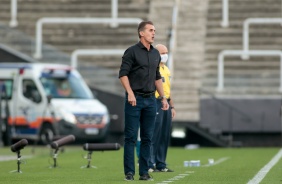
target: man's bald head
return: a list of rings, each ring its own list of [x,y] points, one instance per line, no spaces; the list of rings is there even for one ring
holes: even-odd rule
[[[162,44],[157,44],[155,47],[159,52],[162,56],[162,54],[167,54],[168,52],[168,50],[166,46]]]
[[[166,46],[162,44],[158,44],[154,47],[159,51],[161,58],[160,66],[161,64],[161,66],[165,64],[163,63],[166,63],[168,59],[168,50]]]

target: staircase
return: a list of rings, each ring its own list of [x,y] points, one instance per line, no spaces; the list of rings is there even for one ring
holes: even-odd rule
[[[202,71],[201,66],[204,60],[204,51],[206,24],[207,1],[192,0],[186,1],[181,0],[179,7],[179,15],[177,25],[177,43],[174,55],[174,68],[172,86],[172,95],[177,111],[177,115],[174,121],[180,121],[184,123],[189,122],[199,122],[199,100],[198,89],[201,85],[201,80]],[[162,43],[168,45],[163,37],[164,35],[168,35],[168,31],[171,26],[173,1],[168,0],[164,1],[162,0],[155,0],[151,2],[150,16],[154,22],[155,19],[155,24],[157,31],[157,38],[155,43]],[[159,31],[160,27],[162,31]]]

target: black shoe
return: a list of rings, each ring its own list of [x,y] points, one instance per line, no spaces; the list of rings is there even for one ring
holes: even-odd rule
[[[162,169],[158,170],[161,172],[174,172],[174,171],[168,168],[164,168]]]
[[[124,180],[127,181],[133,181],[134,179],[133,174],[131,173],[127,173],[125,176]]]
[[[139,180],[142,180],[153,181],[153,179],[149,174],[145,174],[141,176],[140,176]]]

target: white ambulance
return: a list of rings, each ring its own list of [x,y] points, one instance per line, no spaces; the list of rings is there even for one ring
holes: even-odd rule
[[[78,71],[67,65],[55,64],[29,63],[0,63],[0,72],[1,106],[2,134],[5,145],[12,139],[20,139],[24,138],[32,140],[39,141],[44,144],[49,143],[56,137],[72,134],[76,137],[76,140],[95,141],[101,141],[107,134],[109,123],[109,115],[107,107],[95,98]]]

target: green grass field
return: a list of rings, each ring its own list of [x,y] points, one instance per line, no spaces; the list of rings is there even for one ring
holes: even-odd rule
[[[23,184],[28,183],[64,184],[110,183],[125,183],[123,171],[123,149],[116,151],[94,152],[92,154],[91,165],[98,167],[96,168],[80,168],[87,165],[87,152],[82,149],[82,146],[65,146],[62,153],[60,150],[57,157],[58,167],[52,169],[53,163],[53,150],[47,147],[40,146],[36,147],[31,146],[27,146],[20,151],[22,156],[21,161],[24,162],[20,165],[22,173],[13,173],[9,171],[17,170],[17,154],[10,151],[10,147],[4,147],[0,148],[0,183],[3,184],[7,183],[12,184],[19,183]],[[152,173],[154,180],[149,183],[172,183],[174,184],[181,183],[206,184],[204,183],[225,184],[240,184],[248,183],[280,150],[280,148],[202,148],[191,150],[186,150],[183,148],[169,148],[167,161],[168,167],[176,171],[171,173]],[[260,183],[267,184],[282,184],[282,159],[279,160],[269,171]],[[184,167],[184,160],[201,160],[201,167]],[[136,174],[134,183],[142,183],[148,181],[139,181],[138,170],[136,165]],[[214,165],[208,165],[208,159],[214,159]],[[3,161],[4,158],[12,158],[12,160]]]

